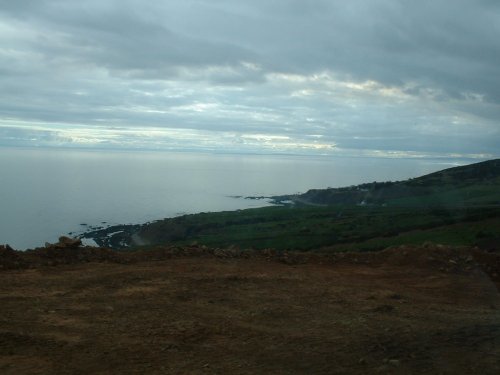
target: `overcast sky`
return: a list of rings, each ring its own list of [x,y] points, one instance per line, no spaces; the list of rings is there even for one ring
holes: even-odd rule
[[[98,0],[0,0],[0,145],[209,150],[241,152],[386,156],[438,156],[492,158],[500,155],[500,0],[184,0],[180,1]]]

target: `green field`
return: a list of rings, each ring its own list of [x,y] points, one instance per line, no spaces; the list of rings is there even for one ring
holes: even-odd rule
[[[482,240],[496,238],[500,232],[500,208],[489,208],[426,209],[382,207],[342,207],[271,207],[231,212],[198,214],[163,220],[143,227],[138,234],[149,243],[189,244],[194,242],[213,247],[234,247],[260,249],[271,248],[279,250],[308,250],[326,247],[340,251],[357,249],[362,250],[376,250],[397,244],[433,242],[456,245],[473,245]]]

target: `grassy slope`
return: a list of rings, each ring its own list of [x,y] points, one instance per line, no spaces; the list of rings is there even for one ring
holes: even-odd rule
[[[252,248],[299,249],[306,250],[335,245],[337,250],[351,250],[355,248],[370,250],[381,249],[391,245],[403,243],[422,243],[426,241],[434,241],[447,244],[474,244],[480,239],[493,237],[500,232],[500,208],[478,209],[452,209],[454,210],[378,207],[340,207],[301,207],[297,208],[277,207],[239,211],[193,215],[160,221],[144,227],[140,233],[141,237],[152,243],[171,243],[186,244],[194,241],[209,246]]]
[[[294,199],[297,203],[291,206],[262,208],[229,212],[205,213],[163,220],[134,228],[129,232],[135,232],[149,244],[172,243],[182,245],[194,242],[215,247],[265,248],[306,250],[324,248],[332,250],[378,250],[389,246],[407,243],[418,244],[429,241],[453,245],[498,244],[500,236],[500,159],[466,166],[448,169],[418,178],[399,182],[373,183],[338,189],[313,190],[298,196],[275,197],[279,200]],[[360,206],[363,201],[368,204]]]
[[[497,159],[460,167],[452,168],[409,180],[393,182],[377,182],[342,188],[314,189],[299,195],[275,197],[277,201],[290,200],[301,203],[320,204],[326,205],[339,204],[353,205],[360,204],[372,204],[408,207],[410,206],[417,207],[491,205],[500,205],[500,159]]]

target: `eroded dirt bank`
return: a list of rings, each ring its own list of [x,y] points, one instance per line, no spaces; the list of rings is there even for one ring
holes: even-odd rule
[[[0,374],[126,374],[130,373],[171,374],[324,374],[347,373],[500,374],[500,300],[498,290],[492,278],[469,252],[458,253],[448,248],[417,249],[407,248],[372,255],[345,255],[338,259],[302,258],[292,255],[243,257],[235,257],[228,253],[190,249],[172,256],[173,250],[160,250],[138,259],[114,259],[114,252],[107,259],[97,250],[86,249],[96,258],[89,262],[75,250],[60,249],[34,266],[25,259],[23,268],[0,271]],[[75,260],[63,262],[56,259]]]

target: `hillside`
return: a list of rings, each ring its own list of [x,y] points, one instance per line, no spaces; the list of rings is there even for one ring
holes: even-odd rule
[[[141,225],[122,225],[88,232],[83,236],[97,241],[101,247],[83,246],[80,239],[61,237],[58,243],[26,251],[16,251],[8,246],[0,246],[0,374],[72,374],[76,373],[137,374],[458,374],[498,374],[500,350],[500,213],[497,164],[482,163],[395,183],[367,184],[345,189],[352,194],[380,191],[378,203],[342,202],[305,204],[306,198],[293,204],[239,211],[187,215]],[[459,191],[444,203],[439,197],[453,190]]]
[[[487,249],[499,250],[500,238],[500,159],[449,169],[406,181],[361,184],[357,186],[335,189],[311,190],[302,195],[274,197],[277,206],[239,211],[197,214],[165,219],[141,225],[123,225],[86,232],[83,237],[94,239],[98,245],[115,248],[134,248],[138,246],[165,244],[189,245],[194,242],[209,246],[288,250],[315,250],[326,247],[331,251],[380,250],[390,246],[405,244],[422,244],[429,241],[451,245],[477,246]]]
[[[341,188],[313,189],[303,194],[272,197],[277,202],[291,201],[298,204],[337,205],[379,205],[402,206],[440,206],[444,207],[494,205],[500,205],[500,159],[496,159],[469,165],[451,168],[409,180],[393,182],[376,182]]]

